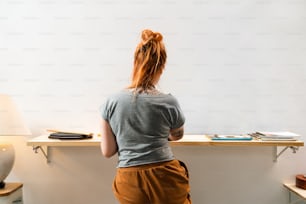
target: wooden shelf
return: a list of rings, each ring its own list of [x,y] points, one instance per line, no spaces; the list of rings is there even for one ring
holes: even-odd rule
[[[94,135],[92,139],[74,140],[66,140],[54,139],[50,139],[49,140],[48,135],[43,135],[34,138],[28,141],[27,140],[27,145],[30,146],[99,146],[100,144],[100,137]]]
[[[172,146],[185,146],[189,145],[194,146],[304,146],[304,142],[300,141],[270,141],[254,140],[256,139],[250,140],[211,140],[208,136],[204,135],[185,135],[182,140],[170,142]]]
[[[306,190],[296,187],[296,185],[292,183],[283,183],[283,186],[287,188],[289,192],[289,202],[290,204],[297,203],[301,201],[306,201]],[[299,198],[298,199],[293,201],[291,196],[291,192],[292,193],[296,194]]]
[[[170,146],[304,146],[304,142],[300,141],[263,141],[259,140],[241,141],[227,141],[215,141],[211,140],[208,136],[202,135],[185,135],[182,140],[176,141],[172,141]],[[100,146],[100,142],[101,138],[95,135],[92,139],[76,140],[69,140],[49,139],[47,134],[42,136],[39,136],[32,139],[27,142],[27,146]]]
[[[6,183],[5,188],[1,189],[0,190],[0,197],[4,197],[9,195],[13,193],[19,189],[22,188],[23,184],[21,183]]]
[[[273,161],[277,161],[277,159],[283,152],[289,148],[291,148],[295,154],[296,150],[297,152],[299,146],[304,146],[304,141],[269,141],[255,140],[255,139],[248,141],[241,140],[241,141],[237,140],[229,141],[211,140],[208,136],[204,135],[184,135],[183,139],[178,141],[174,141],[170,142],[171,146],[269,146],[274,147],[274,157]],[[49,139],[47,135],[43,135],[34,138],[28,141],[27,144],[28,146],[32,146],[34,151],[37,153],[38,149],[42,151],[47,159],[47,162],[49,162],[49,158],[48,153],[50,147],[62,147],[64,146],[77,147],[100,146],[100,142],[101,138],[95,135],[91,139],[77,140],[69,140]],[[277,151],[277,147],[281,147],[279,146],[285,147],[279,154]],[[46,150],[45,150],[41,147],[46,147]]]

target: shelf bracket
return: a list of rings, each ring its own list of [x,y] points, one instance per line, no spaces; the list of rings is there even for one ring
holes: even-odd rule
[[[292,153],[296,153],[298,151],[299,147],[293,146],[288,146],[284,147],[278,154],[277,147],[278,146],[274,146],[273,153],[273,162],[277,162],[277,160],[289,147],[292,151]]]
[[[46,146],[46,150],[40,146],[33,146],[33,151],[36,153],[38,153],[38,150],[42,150],[40,151],[42,152],[44,157],[46,158],[46,162],[49,163],[50,163],[49,147],[50,146]]]

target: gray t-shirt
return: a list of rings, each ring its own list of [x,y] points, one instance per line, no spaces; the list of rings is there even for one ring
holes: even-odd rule
[[[181,127],[184,123],[185,119],[181,109],[175,97],[169,94],[160,93],[156,95],[152,95],[144,93],[135,94],[127,89],[108,98],[105,104],[101,108],[102,118],[109,122],[116,139],[118,146],[118,156],[119,158],[118,167],[123,167],[134,166],[172,160],[175,159],[169,145],[168,138],[170,130]]]

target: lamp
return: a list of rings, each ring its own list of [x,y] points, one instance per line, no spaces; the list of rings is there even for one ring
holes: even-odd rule
[[[16,136],[29,135],[31,134],[30,130],[26,127],[21,118],[21,115],[18,110],[11,97],[5,94],[0,94],[0,136]],[[15,158],[15,153],[13,145],[9,143],[5,142],[0,142],[0,189],[5,187],[4,179],[8,176],[13,166]]]

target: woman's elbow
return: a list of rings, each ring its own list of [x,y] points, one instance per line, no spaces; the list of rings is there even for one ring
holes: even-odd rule
[[[103,156],[106,158],[110,158],[117,153],[117,150],[115,149],[113,150],[106,147],[101,147],[101,151]]]
[[[179,140],[183,138],[183,135],[179,136],[175,136],[169,135],[168,139],[171,141],[175,141]]]
[[[111,152],[106,152],[102,151],[102,155],[106,158],[111,158],[114,154],[115,156],[116,151],[115,153]]]
[[[106,158],[110,158],[114,155],[113,154],[103,153],[103,156]]]
[[[184,127],[182,126],[179,128],[170,130],[170,132],[169,137],[168,137],[170,141],[174,141],[182,139],[184,135]]]

